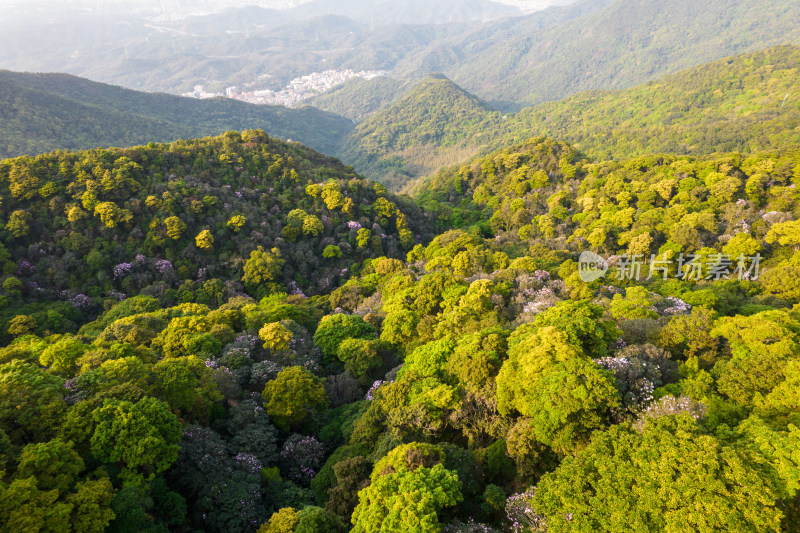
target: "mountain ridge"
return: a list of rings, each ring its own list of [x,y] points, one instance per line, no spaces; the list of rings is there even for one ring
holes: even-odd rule
[[[264,129],[274,136],[296,140],[327,153],[336,151],[338,137],[346,134],[353,125],[348,119],[310,107],[291,109],[279,106],[258,106],[227,99],[197,100],[160,93],[146,93],[91,81],[67,74],[20,73],[0,70],[0,83],[6,88],[0,95],[0,116],[5,118],[6,129],[0,133],[0,157],[47,152],[51,150],[92,148],[101,145],[132,145],[219,134],[227,130]],[[47,131],[45,135],[36,135],[41,130]],[[61,125],[59,129],[52,129],[53,124]]]

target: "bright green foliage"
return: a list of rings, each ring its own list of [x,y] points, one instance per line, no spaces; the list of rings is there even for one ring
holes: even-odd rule
[[[61,339],[57,342],[47,347],[42,353],[39,359],[41,365],[52,368],[55,372],[70,372],[75,370],[77,360],[81,357],[88,347],[77,339],[70,337],[66,337]]]
[[[315,237],[324,231],[324,226],[321,220],[317,217],[313,215],[308,215],[303,221],[302,226],[302,230],[304,234],[310,236]]]
[[[79,474],[84,468],[84,461],[75,451],[71,442],[65,442],[60,439],[55,439],[45,443],[28,444],[22,451],[17,469],[16,476],[21,479],[33,476],[37,480],[39,489],[46,491],[56,489],[62,496],[73,485]]]
[[[754,453],[756,457],[764,458],[772,470],[769,474],[780,497],[784,499],[790,499],[796,496],[800,488],[800,429],[794,425],[789,425],[786,431],[776,430],[756,416],[751,416],[740,424],[736,430],[741,440],[736,443]],[[789,521],[797,517],[797,510],[789,510]]]
[[[365,248],[369,245],[371,238],[371,230],[366,228],[362,228],[357,231],[356,241],[358,248]]]
[[[614,324],[602,319],[603,309],[597,305],[584,302],[564,301],[536,316],[533,324],[540,327],[547,326],[553,326],[566,333],[571,343],[577,346],[581,346],[585,355],[594,358],[605,357],[608,347],[617,337]]]
[[[29,224],[32,216],[27,211],[21,210],[17,210],[10,215],[5,227],[15,237],[23,237],[27,235],[30,230]]]
[[[714,436],[704,434],[694,420],[687,415],[650,420],[640,433],[625,425],[615,426],[609,431],[596,433],[589,446],[574,457],[567,457],[554,472],[545,475],[539,483],[532,504],[535,511],[546,516],[548,532],[637,531],[678,531],[716,532],[739,531],[779,531],[782,514],[778,506],[776,488],[742,452],[718,442]]]
[[[712,333],[715,315],[714,311],[702,307],[692,309],[690,314],[674,316],[661,331],[659,335],[659,344],[668,349],[678,356],[683,356],[687,358],[697,356],[706,364],[711,364],[716,359],[719,341]]]
[[[37,326],[37,322],[33,317],[26,315],[16,315],[10,322],[7,330],[10,335],[17,337],[33,332]]]
[[[294,533],[298,523],[300,511],[292,508],[283,508],[273,514],[268,522],[264,524],[258,529],[258,533]]]
[[[283,369],[274,380],[267,383],[262,394],[266,411],[278,427],[283,429],[298,428],[327,406],[327,400],[321,380],[303,368],[296,366]]]
[[[57,501],[59,496],[58,490],[44,491],[37,489],[36,477],[29,477],[24,479],[17,479],[7,485],[0,481],[0,522],[8,532],[32,533],[43,531],[56,533],[70,530],[70,515],[72,508],[69,504]]]
[[[114,490],[110,480],[106,476],[99,479],[80,482],[75,486],[75,492],[66,496],[66,503],[72,506],[72,514],[70,522],[74,533],[93,533],[106,530],[110,522],[115,518],[115,514],[111,507],[111,503],[114,496]]]
[[[156,473],[165,471],[177,459],[180,437],[180,424],[164,402],[148,397],[134,403],[128,401],[108,400],[91,414],[96,427],[91,438],[91,447],[93,455],[100,460],[109,463],[118,463],[122,465],[121,476],[129,480],[152,479]]]
[[[796,251],[800,245],[800,221],[792,221],[775,224],[767,234],[765,239],[767,243],[777,243],[781,245],[790,246],[794,247]]]
[[[370,477],[373,482],[377,480],[382,476],[393,473],[414,471],[421,467],[431,467],[443,462],[445,458],[444,452],[441,447],[429,444],[416,442],[399,446],[391,450],[386,456],[376,463]]]
[[[375,532],[400,533],[405,531],[419,533],[429,533],[442,530],[437,513],[442,509],[453,506],[461,500],[460,485],[457,476],[439,464],[431,468],[420,468],[413,472],[396,473],[383,476],[359,493],[359,502],[353,514],[354,532],[359,533]]]
[[[800,333],[800,324],[788,314],[778,311],[767,311],[747,317],[741,316],[722,318],[710,334],[725,338],[730,346],[732,354],[730,359],[718,362],[714,370],[718,377],[718,390],[742,405],[750,405],[768,393],[784,379],[784,368],[788,360],[796,358],[799,350],[798,337]]]
[[[444,370],[467,388],[476,391],[491,385],[501,366],[506,353],[508,332],[499,327],[493,327],[460,337],[452,353],[447,359]]]
[[[337,349],[337,358],[345,364],[345,370],[358,380],[365,384],[369,382],[371,371],[380,367],[382,363],[382,359],[379,352],[381,345],[381,341],[377,339],[361,339],[347,338],[340,343]]]
[[[153,366],[153,387],[157,396],[168,403],[171,408],[190,418],[207,419],[212,404],[223,399],[212,379],[210,370],[206,366],[204,361],[194,356],[163,359]]]
[[[322,256],[325,258],[338,258],[342,257],[342,252],[340,247],[335,245],[329,245],[324,248]]]
[[[10,276],[3,281],[2,286],[3,290],[7,293],[11,295],[19,295],[21,289],[23,285],[21,281],[17,278],[13,276]]]
[[[376,334],[375,327],[364,321],[362,317],[358,315],[349,315],[341,313],[324,316],[319,324],[314,336],[314,342],[321,349],[327,361],[331,361],[336,357],[339,346],[344,339],[374,339]]]
[[[283,266],[285,262],[281,257],[280,251],[275,247],[270,251],[265,251],[261,246],[257,249],[252,251],[249,258],[244,266],[244,274],[242,278],[243,282],[251,284],[259,284],[277,280],[280,275]]]
[[[450,338],[437,341],[432,341],[415,349],[411,354],[406,357],[404,365],[399,374],[412,373],[422,378],[433,377],[441,378],[446,364],[455,347],[455,343]]]
[[[64,389],[63,380],[35,366],[18,361],[0,365],[0,423],[13,443],[18,444],[48,440],[60,424],[66,407],[63,398]]]
[[[270,350],[276,351],[281,350],[288,350],[290,341],[293,339],[293,334],[291,330],[279,322],[272,322],[264,325],[259,331],[259,336],[264,342],[264,347]]]
[[[639,286],[627,287],[624,298],[621,294],[615,294],[610,307],[611,314],[617,319],[629,319],[654,318],[658,316],[653,308],[653,301],[646,288]]]
[[[737,258],[741,256],[750,257],[754,256],[760,251],[761,247],[760,243],[747,233],[738,233],[731,238],[722,248],[723,253],[733,258]]]
[[[444,454],[439,450],[414,443],[396,448],[388,457],[375,465],[372,476],[372,484],[359,493],[359,502],[352,516],[353,532],[360,533],[383,532],[400,533],[404,531],[419,533],[428,533],[442,530],[437,513],[448,507],[452,507],[462,500],[461,485],[457,475],[440,464]],[[432,462],[433,466],[424,466]]]
[[[497,379],[498,410],[504,414],[510,414],[514,410],[531,419],[537,440],[565,453],[586,439],[593,430],[602,427],[610,410],[618,406],[619,398],[612,377],[579,352],[564,333],[548,326],[537,330],[530,330],[509,340],[509,357],[500,370]]]

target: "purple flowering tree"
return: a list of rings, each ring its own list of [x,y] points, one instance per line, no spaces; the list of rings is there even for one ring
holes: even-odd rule
[[[292,480],[302,486],[308,486],[324,461],[324,445],[314,437],[295,434],[287,439],[280,454],[282,471]]]

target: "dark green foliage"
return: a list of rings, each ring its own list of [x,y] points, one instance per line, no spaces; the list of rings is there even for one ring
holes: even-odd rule
[[[0,158],[13,157],[25,154],[33,155],[59,149],[79,150],[103,146],[128,146],[150,142],[170,142],[177,139],[217,135],[225,131],[261,128],[280,138],[298,140],[321,151],[332,152],[337,146],[336,139],[349,132],[352,126],[349,120],[311,108],[289,109],[279,106],[255,106],[227,99],[201,101],[164,94],[151,94],[98,83],[64,74],[35,74],[0,71],[0,105],[4,110],[3,133],[4,145],[0,152]]]

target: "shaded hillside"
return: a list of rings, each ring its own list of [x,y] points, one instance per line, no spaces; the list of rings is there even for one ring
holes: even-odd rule
[[[313,108],[290,109],[279,106],[256,106],[227,99],[197,100],[162,94],[144,93],[94,82],[65,74],[30,74],[0,70],[0,157],[40,153],[58,149],[81,149],[102,146],[124,146],[219,134],[225,131],[259,127],[280,138],[297,140],[328,153],[335,151],[340,138],[353,126],[350,120]]]
[[[327,93],[320,95],[308,100],[308,104],[323,110],[360,122],[391,104],[407,92],[414,82],[410,80],[400,80],[383,76],[367,80],[355,77]]]

